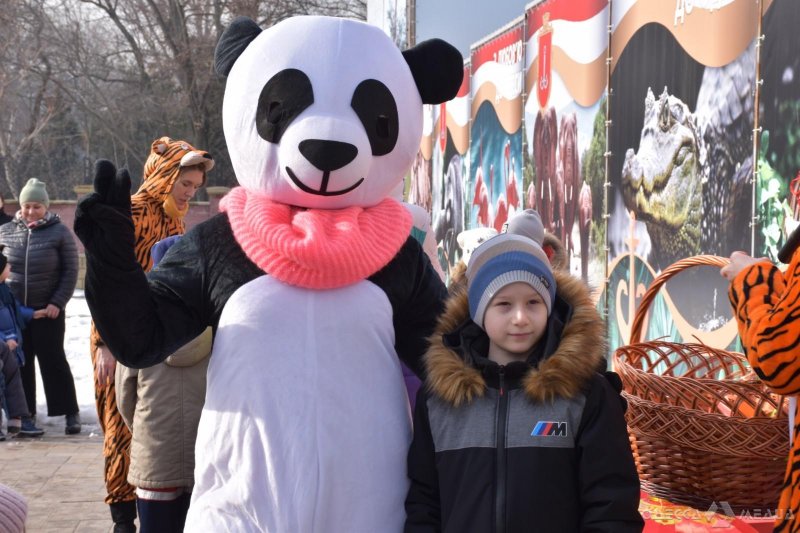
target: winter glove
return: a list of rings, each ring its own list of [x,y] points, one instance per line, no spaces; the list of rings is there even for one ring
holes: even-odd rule
[[[95,163],[94,192],[81,199],[78,203],[75,216],[74,231],[83,244],[89,260],[99,260],[103,265],[124,271],[130,271],[138,267],[134,249],[135,239],[134,227],[131,215],[131,202],[130,197],[131,181],[128,171],[124,169],[117,170],[112,162],[100,159]]]

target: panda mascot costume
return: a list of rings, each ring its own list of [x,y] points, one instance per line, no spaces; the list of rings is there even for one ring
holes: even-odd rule
[[[388,196],[411,166],[422,134],[422,103],[440,103],[455,97],[463,73],[460,52],[441,40],[428,41],[401,53],[380,29],[354,20],[311,16],[288,19],[264,31],[249,19],[237,18],[220,39],[216,52],[216,71],[228,77],[223,106],[223,128],[238,184],[221,202],[221,213],[190,230],[146,276],[134,258],[129,175],[103,159],[95,165],[94,192],[79,202],[74,227],[87,252],[86,298],[100,334],[123,365],[140,368],[156,364],[211,325],[215,335],[196,447],[195,485],[186,524],[186,531],[355,532],[399,532],[403,529],[407,450],[411,436],[409,409],[400,362],[421,374],[421,359],[447,291],[411,233],[411,217],[402,205]]]

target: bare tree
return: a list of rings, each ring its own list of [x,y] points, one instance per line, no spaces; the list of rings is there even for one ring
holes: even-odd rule
[[[0,11],[0,154],[3,183],[15,197],[21,181],[31,172],[43,173],[58,181],[57,193],[71,197],[74,184],[89,182],[93,160],[103,156],[130,168],[134,179],[139,175],[152,138],[163,135],[183,138],[213,153],[218,165],[209,182],[229,185],[235,182],[224,142],[220,110],[225,81],[213,73],[213,50],[224,28],[236,15],[249,15],[264,28],[297,14],[341,15],[365,19],[366,0],[13,0],[9,8]]]
[[[0,107],[4,111],[0,115],[0,156],[4,182],[13,196],[17,196],[21,181],[26,177],[26,173],[35,170],[32,161],[43,132],[59,110],[59,103],[52,79],[52,67],[41,39],[41,20],[37,11],[38,4],[24,5],[12,2],[8,7],[0,12],[0,62],[4,66],[0,71]],[[26,45],[20,46],[23,41]]]

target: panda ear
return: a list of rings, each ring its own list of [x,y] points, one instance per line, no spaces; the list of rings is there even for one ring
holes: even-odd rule
[[[461,85],[463,77],[463,60],[459,51],[447,42],[439,39],[431,39],[420,43],[413,47],[402,52],[409,66],[423,102],[427,104],[437,104],[445,102],[455,97]]]
[[[260,27],[251,19],[247,17],[237,17],[223,33],[218,42],[215,51],[215,69],[218,74],[222,76],[227,76],[232,68],[236,60],[246,48],[262,31]]]

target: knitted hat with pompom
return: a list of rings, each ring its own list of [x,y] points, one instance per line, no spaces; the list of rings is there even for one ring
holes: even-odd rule
[[[556,283],[549,260],[542,248],[541,241],[517,234],[504,233],[489,239],[477,247],[473,253],[466,272],[470,315],[474,322],[482,328],[485,312],[494,295],[504,287],[515,282],[523,282],[528,284],[539,293],[547,308],[549,317],[555,299]],[[537,215],[530,223],[539,222],[537,231],[528,232],[532,236],[542,239],[544,232]]]

